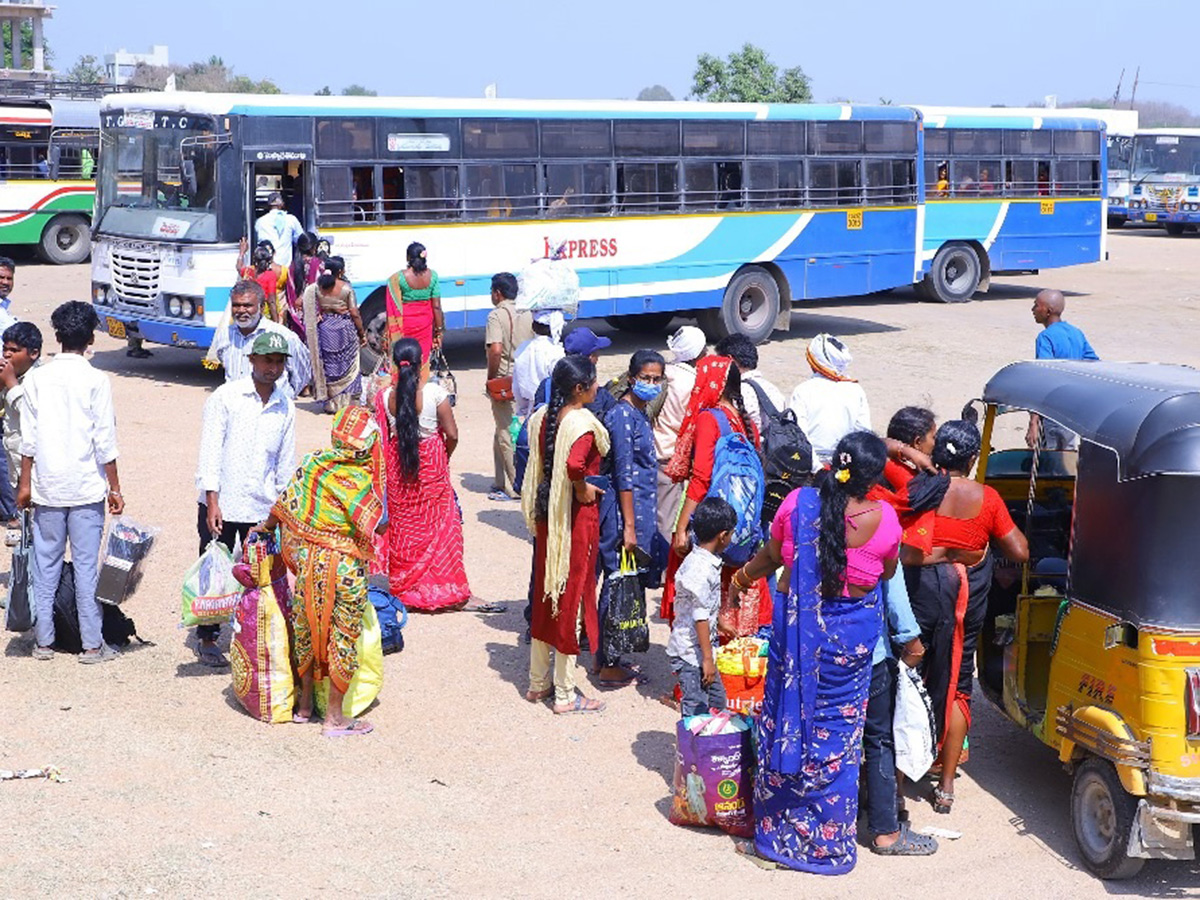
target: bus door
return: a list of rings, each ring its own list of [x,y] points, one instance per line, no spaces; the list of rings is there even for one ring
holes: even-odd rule
[[[246,201],[247,234],[252,236],[254,222],[269,210],[268,202],[271,194],[277,192],[282,195],[285,210],[295,216],[306,230],[315,230],[315,210],[313,201],[312,166],[307,153],[292,151],[275,152],[259,151],[248,151],[244,174],[244,194]]]

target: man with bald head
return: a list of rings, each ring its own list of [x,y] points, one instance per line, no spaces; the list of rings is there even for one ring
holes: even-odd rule
[[[1083,360],[1099,360],[1098,356],[1080,329],[1062,319],[1065,308],[1065,299],[1061,291],[1049,289],[1040,291],[1036,296],[1032,309],[1034,320],[1044,328],[1035,343],[1035,355],[1037,359]],[[1076,435],[1047,420],[1043,425],[1043,446],[1048,449],[1074,449]],[[1027,445],[1031,448],[1036,446],[1039,416],[1032,415],[1026,438]]]

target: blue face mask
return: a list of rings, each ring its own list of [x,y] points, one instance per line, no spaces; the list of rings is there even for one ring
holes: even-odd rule
[[[647,403],[651,402],[658,397],[662,389],[662,384],[653,384],[637,380],[632,382],[631,389],[635,396],[642,401]]]

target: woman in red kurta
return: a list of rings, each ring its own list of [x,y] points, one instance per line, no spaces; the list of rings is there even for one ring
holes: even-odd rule
[[[669,621],[673,619],[674,574],[691,547],[688,531],[691,516],[697,505],[708,495],[714,466],[714,451],[721,434],[721,418],[726,421],[730,430],[748,437],[757,449],[759,445],[759,433],[742,406],[740,372],[729,357],[707,357],[698,362],[696,379],[673,456],[666,470],[673,480],[686,482],[686,491],[669,557],[660,614]],[[770,624],[772,605],[765,579],[759,587],[759,624]],[[736,566],[722,566],[722,602]]]
[[[551,377],[552,389],[550,402],[530,416],[529,432],[539,436],[532,444],[522,492],[522,505],[528,526],[535,536],[534,583],[531,625],[530,685],[526,697],[531,703],[554,697],[554,713],[599,712],[605,704],[576,692],[574,677],[580,622],[586,628],[592,648],[599,646],[596,582],[599,529],[599,498],[602,491],[585,479],[599,475],[601,459],[609,450],[609,437],[603,425],[584,407],[595,400],[597,388],[595,367],[587,357],[568,356],[557,363]],[[551,685],[551,650],[556,651]]]

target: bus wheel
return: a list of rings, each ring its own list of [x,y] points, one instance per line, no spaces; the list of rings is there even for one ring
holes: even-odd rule
[[[1126,217],[1116,216],[1107,216],[1107,227],[1111,229],[1118,229],[1124,227],[1127,221]]]
[[[953,241],[941,247],[934,258],[929,272],[917,286],[917,294],[925,299],[949,303],[965,302],[971,299],[979,286],[981,275],[981,265],[975,250],[968,244]]]
[[[53,264],[76,264],[84,262],[90,254],[90,229],[88,221],[84,217],[73,215],[56,216],[49,222],[43,231],[40,242],[39,251],[44,260]]]
[[[1087,868],[1102,879],[1124,879],[1132,877],[1142,869],[1144,860],[1127,856],[1128,842],[1137,808],[1137,800],[1125,791],[1112,763],[1095,757],[1089,757],[1076,768],[1071,795],[1071,819],[1076,842]]]
[[[654,334],[664,332],[675,316],[675,312],[658,312],[637,314],[608,316],[605,320],[609,325],[620,330],[640,334]]]
[[[726,289],[722,303],[719,308],[702,311],[697,317],[699,324],[710,339],[718,340],[733,333],[741,333],[756,343],[767,341],[773,330],[775,321],[780,311],[780,294],[778,285],[770,273],[759,266],[746,266],[737,272]]]
[[[1168,222],[1165,226],[1167,234],[1173,236],[1179,236],[1183,234],[1185,229],[1183,223],[1176,223]]]

